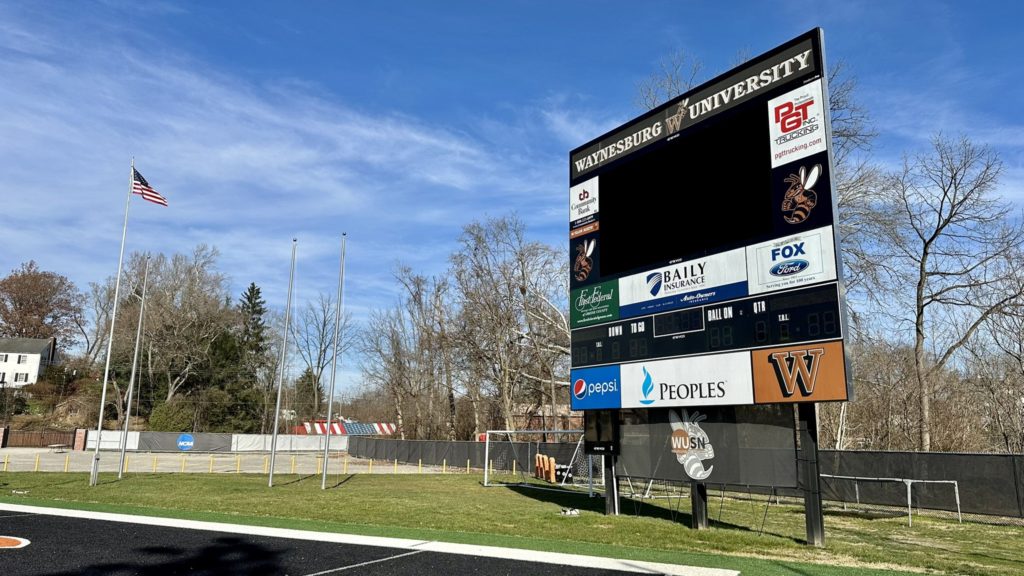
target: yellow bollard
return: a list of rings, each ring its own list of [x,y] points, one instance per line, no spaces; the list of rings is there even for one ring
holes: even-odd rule
[[[470,459],[467,459],[466,466],[466,473],[468,474],[470,471]]]
[[[211,454],[209,458],[209,473],[213,474],[214,462],[214,458],[212,454]]]
[[[291,474],[295,474],[295,457],[294,454],[291,458]]]
[[[319,475],[322,473],[322,457],[318,456],[317,455],[317,459],[316,474]]]
[[[393,471],[394,474],[397,474],[398,461],[397,457],[394,462],[394,466]]]
[[[372,474],[373,459],[370,459],[369,462],[369,466],[368,473],[371,474]]]
[[[343,469],[343,474],[347,474],[348,472],[348,456],[346,455],[344,460]]]
[[[40,454],[37,454],[35,460],[35,467],[34,471],[37,472],[39,471]]]
[[[446,459],[443,459],[443,463],[442,472],[443,474],[446,473]]]
[[[265,455],[264,462],[263,473],[268,475],[269,463],[269,457]]]
[[[422,474],[422,459],[419,459],[418,464],[418,473]]]
[[[239,474],[240,472],[240,455],[236,456],[236,474]]]
[[[184,473],[186,469],[186,456],[184,453],[182,456],[181,473]]]
[[[157,472],[157,457],[153,455],[152,462],[152,472],[155,473]]]
[[[492,459],[489,463],[490,470],[489,474],[492,476],[493,476],[495,471],[494,466],[493,460]]]
[[[512,475],[514,476],[516,473],[516,461],[517,460],[513,459],[512,464]]]
[[[6,454],[4,458],[4,464],[3,471],[6,472],[8,471],[8,466],[9,454]]]
[[[65,460],[64,472],[67,473],[69,470],[70,458],[70,454],[66,455]]]

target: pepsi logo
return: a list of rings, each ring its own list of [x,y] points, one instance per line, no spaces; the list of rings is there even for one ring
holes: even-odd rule
[[[581,400],[585,398],[587,394],[587,389],[586,382],[582,378],[575,380],[573,387],[573,394],[576,399]]]

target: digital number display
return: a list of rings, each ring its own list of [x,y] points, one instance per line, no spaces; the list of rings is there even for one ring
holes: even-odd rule
[[[596,365],[639,361],[658,358],[794,344],[812,341],[837,339],[842,338],[838,289],[835,283],[783,293],[772,294],[620,321],[604,325],[574,330],[572,334],[572,368]]]

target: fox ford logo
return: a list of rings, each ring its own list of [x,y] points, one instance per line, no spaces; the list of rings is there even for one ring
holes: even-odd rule
[[[803,241],[771,249],[771,260],[774,262],[781,258],[787,260],[796,256],[802,255],[806,256],[805,246],[805,242]]]
[[[779,277],[783,276],[787,276],[799,273],[809,267],[809,263],[807,260],[799,259],[795,259],[793,260],[788,260],[775,265],[768,271],[771,275]]]
[[[184,434],[184,433],[178,436],[177,443],[177,448],[181,451],[187,451],[191,450],[194,446],[194,438],[191,434]]]

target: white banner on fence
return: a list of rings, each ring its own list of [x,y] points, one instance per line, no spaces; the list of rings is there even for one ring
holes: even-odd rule
[[[105,430],[102,433],[100,449],[116,451],[120,450],[120,442],[123,431]],[[133,451],[138,449],[139,439],[140,432],[128,432],[126,449]],[[89,430],[87,434],[86,446],[86,450],[95,450],[97,432],[94,430]]]
[[[279,435],[277,439],[277,451],[320,451],[324,449],[326,436],[318,435],[303,436],[299,435]],[[237,434],[232,436],[232,451],[241,452],[252,451],[269,452],[271,448],[272,435]],[[331,435],[331,450],[346,451],[348,447],[348,436],[335,436]]]

